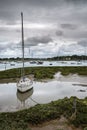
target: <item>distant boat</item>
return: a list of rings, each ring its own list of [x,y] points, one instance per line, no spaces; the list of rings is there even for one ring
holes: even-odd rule
[[[78,65],[83,63],[79,60],[77,62]]]
[[[77,62],[78,65],[83,63],[81,63],[81,62]]]
[[[29,78],[25,76],[24,71],[24,38],[23,25],[23,13],[21,13],[22,29],[22,60],[23,64],[21,76],[21,79],[18,81],[17,86],[18,91],[22,92],[23,93],[31,89],[32,87],[33,89],[32,83],[33,85],[33,81]]]
[[[67,64],[67,62],[65,61],[61,61],[62,64]]]
[[[52,63],[49,63],[49,65],[52,65]]]
[[[37,62],[35,61],[30,61],[30,64],[37,64]]]
[[[75,62],[71,62],[71,64],[75,64]]]
[[[37,64],[43,64],[43,61],[37,61]]]
[[[10,63],[11,66],[15,66],[15,63]]]

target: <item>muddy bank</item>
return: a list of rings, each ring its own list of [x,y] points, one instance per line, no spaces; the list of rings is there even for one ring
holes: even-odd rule
[[[73,124],[72,126],[67,119],[64,117],[62,115],[60,119],[58,119],[49,121],[35,127],[31,126],[31,130],[82,130],[82,128],[78,127],[80,128],[76,128]]]
[[[0,83],[14,83],[18,82],[20,78],[8,78],[4,79],[0,79]],[[33,80],[34,80],[34,75],[27,75],[27,77]]]
[[[33,75],[35,76],[33,77],[37,80],[46,79],[53,79],[53,78],[55,74],[55,73],[60,72],[61,72],[61,74],[65,76],[69,76],[70,74],[74,74],[72,75],[77,74],[83,76],[87,76],[87,67],[26,67],[25,70],[25,74],[26,76]],[[8,83],[8,80],[12,82],[13,82],[14,78],[16,81],[16,79],[21,77],[21,72],[20,68],[16,68],[18,69],[12,69],[4,71],[0,71],[0,81],[3,82],[7,81]]]
[[[0,79],[0,83],[14,83],[18,81],[18,79],[14,78],[16,79],[12,78],[8,78],[6,79]]]
[[[62,75],[61,72],[59,72],[55,74],[53,79],[45,78],[47,79],[38,79],[40,80],[34,79],[34,74],[32,78],[32,79],[36,81],[45,82],[52,81],[50,80],[55,80],[63,82],[76,82],[76,84],[87,87],[87,76],[83,76],[76,74],[70,74],[66,76]],[[15,83],[20,79],[18,78],[8,78],[6,79],[2,79],[1,78],[0,83]],[[29,75],[28,77],[30,78]]]
[[[66,76],[61,75],[61,72],[59,72],[55,74],[54,77],[55,80],[59,81],[63,82],[61,81],[66,82],[76,82],[78,84],[82,84],[80,85],[86,86],[87,84],[87,76],[83,76],[76,74],[70,74]]]

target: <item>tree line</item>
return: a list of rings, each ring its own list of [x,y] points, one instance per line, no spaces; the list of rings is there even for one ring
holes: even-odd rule
[[[73,55],[71,56],[59,56],[47,58],[24,58],[24,60],[58,60],[56,61],[60,60],[58,61],[63,60],[61,61],[65,60],[63,61],[68,60],[66,61],[73,60],[79,60],[77,61],[83,60],[87,60],[87,56],[85,55],[80,55],[82,56],[77,55]],[[18,61],[23,59],[19,57],[13,58],[15,57],[13,57],[9,58],[0,58],[0,61],[6,60],[7,61]]]

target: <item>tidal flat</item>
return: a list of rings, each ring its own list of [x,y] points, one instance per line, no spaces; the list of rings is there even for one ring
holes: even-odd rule
[[[70,74],[76,74],[84,76],[87,76],[87,68],[86,66],[82,67],[77,66],[79,67],[55,67],[51,66],[53,67],[26,67],[25,70],[25,75],[29,76],[32,75],[33,75],[35,80],[48,79],[53,79],[55,74],[55,73],[60,72],[61,72],[62,75],[66,76]],[[2,71],[0,71],[0,83],[5,82],[3,83],[8,82],[6,83],[11,82],[17,82],[17,81],[21,76],[21,68],[16,68],[18,69],[13,69]]]
[[[62,98],[66,97],[70,98],[71,96],[75,96],[81,99],[85,98],[87,95],[87,77],[85,76],[74,74],[70,74],[66,76],[61,75],[61,72],[59,72],[55,74],[53,79],[43,79],[36,81],[35,79],[33,82],[33,90],[26,92],[28,93],[20,94],[17,90],[17,84],[15,83],[0,83],[0,112],[8,112],[20,110],[27,108],[29,108],[36,105],[37,104],[43,104],[60,99],[64,99]]]
[[[53,122],[55,120],[59,121],[61,119],[61,115],[65,120],[66,118],[68,125],[72,127],[72,129],[70,130],[82,130],[86,128],[87,126],[87,86],[86,88],[87,82],[87,67],[38,67],[32,68],[27,67],[29,68],[25,68],[25,71],[26,75],[34,75],[34,92],[31,93],[31,97],[36,100],[36,105],[35,103],[34,106],[27,107],[23,109],[20,109],[15,112],[2,112],[1,110],[0,117],[0,130],[32,130],[37,129],[39,130],[38,125],[42,126],[44,124],[43,123],[52,121]],[[21,68],[17,69],[13,69],[0,72],[0,80],[1,84],[0,89],[1,87],[4,93],[8,92],[7,90],[5,91],[5,88],[9,90],[10,88],[10,94],[8,93],[7,96],[11,94],[12,97],[14,95],[19,96],[20,100],[24,100],[26,98],[23,96],[17,95],[16,86],[15,87],[9,86],[11,87],[7,87],[7,84],[12,84],[16,84],[15,82],[19,79],[21,74],[20,73]],[[65,128],[61,127],[54,127],[57,125],[53,126],[54,130],[65,130]],[[74,99],[76,102],[76,114],[74,117],[75,108],[73,107],[74,103]],[[83,90],[84,88],[85,92],[82,92],[78,90]],[[7,106],[9,106],[9,103],[11,103],[11,102],[7,102]],[[8,100],[15,99],[10,97]],[[26,101],[29,103],[28,105],[30,105],[29,98],[29,100]],[[25,104],[21,104],[27,106],[25,101]],[[14,88],[14,94],[12,93]],[[35,98],[35,92],[37,96]],[[67,130],[70,129],[67,126]],[[41,129],[45,130],[45,127]],[[15,108],[11,106],[11,108],[13,108],[14,109]],[[3,96],[0,93],[1,97]],[[52,94],[51,92],[50,90],[52,90]],[[32,94],[34,94],[34,98],[33,96]],[[9,82],[12,81],[12,83]],[[5,103],[6,103],[6,102],[4,99]],[[12,103],[14,103],[13,100]],[[42,102],[43,99],[43,104]],[[66,122],[61,122],[64,123]]]

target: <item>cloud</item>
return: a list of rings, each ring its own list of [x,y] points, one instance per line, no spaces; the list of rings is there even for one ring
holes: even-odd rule
[[[63,36],[63,31],[59,30],[57,30],[56,33],[57,36]]]
[[[8,1],[4,0],[3,1],[1,0],[0,1],[0,17],[2,20],[6,20],[7,24],[8,23],[16,22],[14,21],[21,19],[19,18],[20,16],[20,12],[23,11],[25,15],[24,14],[25,18],[25,19],[29,19],[31,21],[33,19],[38,19],[38,17],[40,18],[44,15],[45,11],[47,14],[47,10],[49,12],[48,10],[56,7],[64,3],[61,3],[61,0],[57,1],[59,0],[43,0],[45,1],[41,0],[13,0],[15,1],[11,0],[6,0]]]
[[[5,45],[0,44],[0,53],[8,47]]]
[[[87,2],[87,0],[64,0],[67,2],[75,5],[78,4],[86,4]]]
[[[42,44],[46,44],[53,41],[51,37],[49,36],[38,36],[36,37],[31,37],[25,40],[25,46],[29,45],[30,46],[37,46],[40,42]]]
[[[78,42],[78,46],[79,45],[83,47],[87,47],[87,38],[86,40],[82,40]]]
[[[68,23],[63,23],[62,25],[61,23],[61,28],[66,29],[73,30],[77,29],[77,25]]]
[[[73,3],[76,3],[77,0],[76,1],[74,0],[13,0],[15,1],[11,0],[0,0],[0,17],[2,20],[6,20],[7,23],[11,23],[16,21],[19,20],[20,20],[20,12],[23,11],[24,13],[25,20],[26,19],[32,21],[32,20],[36,20],[40,21],[42,20],[40,19],[45,20],[44,18],[48,19],[50,18],[52,20],[56,20],[60,21],[58,20],[64,16],[65,21],[67,18],[70,19],[72,18],[74,20],[72,15],[76,16],[75,13],[73,14],[77,9],[77,7],[74,5],[73,7]],[[77,4],[78,3],[77,5],[83,6],[84,0],[79,0],[83,2],[79,2],[78,0]],[[83,9],[79,8],[81,9],[78,8],[78,10],[76,13],[77,15],[77,12],[79,13],[79,9],[81,13]],[[66,16],[69,15],[69,17]]]
[[[24,26],[25,42],[26,46],[30,46],[37,47],[40,45],[38,44],[46,45],[50,43],[50,41],[53,45],[55,41],[56,42],[61,39],[61,42],[65,40],[66,40],[66,48],[65,46],[66,49],[70,40],[75,42],[76,44],[78,41],[82,41],[87,38],[87,0],[0,0],[0,40],[2,40],[2,44],[0,41],[0,53],[2,50],[2,52],[7,50],[11,51],[12,50],[16,51],[15,50],[14,46],[12,44],[18,43],[18,45],[21,45],[21,43],[19,42],[21,38],[20,33],[21,23],[20,12],[23,11],[24,15]],[[83,43],[80,42],[80,44],[78,42],[78,49],[83,48]],[[9,43],[8,45],[3,42],[5,41]],[[52,48],[51,51],[55,50],[56,49]],[[49,46],[47,49],[49,50]],[[72,50],[71,48],[67,48]],[[76,48],[71,47],[74,49]],[[71,52],[74,53],[74,51]],[[46,54],[45,52],[44,55]]]
[[[0,54],[2,51],[2,53],[8,50],[11,51],[13,50],[14,52],[17,48],[17,43],[4,42],[0,42]]]
[[[81,40],[87,37],[87,31],[86,31],[79,29],[78,30],[72,31],[64,31],[64,36],[66,39],[70,39],[76,41],[78,41],[80,39]]]
[[[84,54],[84,49],[76,43],[73,43],[69,45],[68,46],[63,44],[59,49],[58,55],[72,55],[77,54],[75,55],[80,55]]]
[[[60,25],[62,26],[57,27],[57,31],[56,29],[55,34],[58,36],[62,36],[62,39],[66,39],[67,41],[72,40],[73,41],[77,41],[82,40],[87,38],[87,29],[86,31],[87,25],[85,24],[77,24],[79,25],[69,23],[65,24],[67,23],[63,23],[63,24]]]

